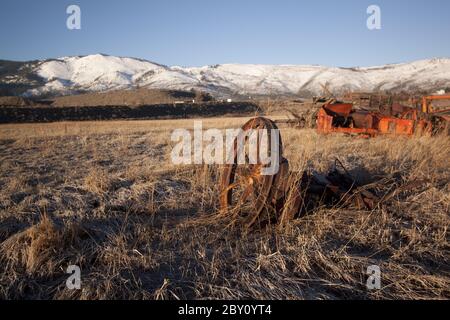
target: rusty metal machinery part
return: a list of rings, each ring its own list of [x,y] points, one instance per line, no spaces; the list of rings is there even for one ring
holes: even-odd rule
[[[278,129],[273,121],[262,117],[258,117],[248,121],[242,128],[241,136],[236,137],[233,143],[232,163],[225,166],[222,172],[221,183],[220,206],[222,214],[243,218],[245,227],[250,228],[257,222],[261,224],[277,222],[279,226],[283,226],[296,217],[307,213],[317,205],[324,201],[331,205],[340,204],[357,208],[371,210],[380,203],[380,199],[368,190],[357,184],[341,163],[337,160],[342,170],[337,169],[337,165],[326,175],[322,175],[316,172],[309,174],[305,171],[291,174],[289,170],[289,161],[282,156],[282,147],[281,136],[279,136],[278,150],[267,150],[271,152],[279,152],[279,169],[274,175],[261,175],[261,169],[264,165],[259,162],[253,164],[247,163],[239,164],[238,157],[241,150],[238,145],[239,140],[245,142],[249,130],[268,130],[268,139],[274,133],[271,129]],[[260,141],[258,136],[258,150],[260,147]],[[281,134],[277,130],[276,134]]]
[[[381,110],[375,111],[353,110],[353,104],[335,103],[325,104],[319,111],[317,119],[317,131],[320,133],[337,133],[356,134],[364,136],[371,137],[382,134],[404,135],[408,136],[417,135],[427,135],[441,133],[449,134],[448,130],[450,126],[450,111],[449,104],[444,101],[450,101],[450,95],[438,95],[436,96],[424,96],[422,99],[422,105],[421,110],[416,108],[408,107],[395,103],[389,106],[380,107]],[[433,102],[441,102],[441,106],[432,106]]]
[[[256,164],[238,164],[239,148],[238,141],[243,138],[239,136],[235,138],[233,145],[232,164],[226,164],[222,172],[220,202],[221,212],[225,214],[230,213],[236,215],[244,215],[246,227],[250,227],[257,221],[263,219],[271,219],[276,214],[278,202],[284,195],[284,187],[286,183],[289,172],[289,165],[287,160],[282,157],[282,145],[281,136],[279,136],[278,150],[271,150],[271,143],[268,144],[268,153],[279,152],[279,169],[277,173],[273,175],[262,175],[260,170],[264,167],[259,158]],[[270,141],[272,134],[279,134],[278,128],[274,122],[266,118],[258,117],[250,120],[243,126],[241,134],[247,135],[249,130],[267,130],[267,137]],[[258,151],[259,149],[259,135],[258,133]],[[267,214],[263,218],[263,213]]]

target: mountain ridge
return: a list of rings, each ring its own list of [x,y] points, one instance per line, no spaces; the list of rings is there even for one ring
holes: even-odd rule
[[[321,94],[325,85],[333,93],[338,94],[349,91],[425,91],[450,90],[450,58],[444,57],[370,67],[332,67],[316,65],[290,65],[236,64],[232,63],[195,67],[168,66],[144,59],[114,56],[102,54],[84,56],[74,56],[22,62],[0,60],[0,94],[11,93],[28,97],[55,96],[82,93],[141,88],[181,90],[198,90],[207,92],[217,97],[242,96],[309,96]]]

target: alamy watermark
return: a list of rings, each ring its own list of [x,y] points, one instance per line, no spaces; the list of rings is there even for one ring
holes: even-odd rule
[[[280,153],[280,134],[278,129],[255,129],[251,130],[233,129],[224,129],[225,133],[218,129],[210,129],[203,131],[203,126],[201,121],[195,121],[193,133],[186,129],[177,129],[172,132],[171,141],[176,143],[172,150],[171,155],[172,163],[177,165],[200,164],[258,164],[262,165],[260,175],[274,175],[279,171]]]
[[[366,274],[369,275],[369,276],[366,282],[366,286],[368,290],[377,290],[381,289],[381,271],[379,266],[377,265],[372,265],[367,267]]]
[[[369,6],[368,5],[366,12],[369,16],[366,21],[366,25],[369,30],[379,30],[382,28],[381,21],[381,10],[380,6],[374,4]],[[81,10],[80,6],[76,5],[69,5],[66,9],[66,13],[69,15],[66,21],[66,25],[69,30],[81,30]]]
[[[70,16],[68,16],[66,21],[66,25],[69,30],[80,30],[81,28],[81,8],[77,5],[69,5],[66,9],[66,13]]]
[[[367,9],[367,14],[371,15],[367,18],[366,24],[368,29],[371,30],[380,30],[381,28],[381,10],[379,6],[377,5],[370,5]]]
[[[70,274],[66,281],[66,287],[70,290],[74,290],[81,289],[81,270],[79,266],[75,265],[69,265],[66,271],[66,273]]]

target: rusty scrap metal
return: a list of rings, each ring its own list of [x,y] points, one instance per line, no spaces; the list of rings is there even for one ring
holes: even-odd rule
[[[435,95],[431,96],[426,96],[422,97],[422,112],[425,113],[429,114],[440,113],[449,113],[450,111],[450,107],[448,104],[443,107],[436,107],[432,105],[433,100],[434,101],[439,101],[446,100],[450,101],[450,95]]]
[[[424,118],[420,118],[417,110],[410,108],[401,108],[402,112],[397,116],[392,116],[384,115],[378,112],[373,112],[353,110],[353,104],[330,104],[322,107],[318,114],[317,121],[317,129],[319,133],[338,133],[357,134],[371,137],[382,134],[386,134],[405,135],[410,136],[417,133],[431,133],[432,126],[432,122]]]
[[[413,108],[397,103],[392,103],[380,105],[377,111],[358,110],[354,109],[353,103],[330,103],[323,106],[319,111],[317,117],[317,130],[321,133],[339,133],[356,134],[369,137],[384,134],[404,135],[409,136],[417,134],[430,134],[444,131],[450,129],[450,108],[448,104],[442,104],[442,101],[446,100],[450,101],[450,95],[422,96],[422,104],[420,108]],[[441,103],[441,106],[433,106],[432,101],[437,101]]]
[[[339,133],[354,134],[366,137],[387,134],[411,136],[417,134],[432,134],[446,131],[450,134],[450,104],[445,104],[445,100],[450,101],[450,95],[425,96],[420,99],[422,105],[418,106],[419,100],[411,97],[408,106],[394,101],[394,97],[385,95],[378,96],[358,93],[359,100],[355,99],[354,95],[345,95],[343,100],[352,102],[341,102],[335,99],[321,99],[312,103],[303,103],[294,109],[287,109],[290,118],[276,120],[276,124],[299,128],[316,128],[319,133]],[[369,107],[361,103],[361,99],[370,102]]]
[[[234,163],[225,165],[222,172],[220,202],[221,214],[225,215],[238,216],[244,219],[243,223],[247,228],[251,227],[256,223],[264,224],[276,222],[280,225],[284,225],[294,218],[307,214],[321,203],[336,205],[351,206],[361,209],[372,210],[381,201],[373,192],[356,182],[342,164],[337,160],[334,167],[325,175],[314,172],[289,172],[289,162],[282,154],[282,145],[280,136],[279,150],[269,150],[269,152],[279,152],[279,171],[273,175],[261,175],[262,164],[238,164],[238,136],[234,141],[232,158]],[[274,121],[261,117],[249,120],[242,128],[243,134],[252,129],[259,129],[268,130],[269,135],[272,129],[278,129]],[[333,109],[343,115],[348,114],[348,107],[343,106]]]
[[[225,213],[236,211],[233,213],[238,214],[238,210],[248,207],[249,199],[251,205],[248,209],[253,213],[247,217],[246,226],[252,226],[263,213],[270,207],[274,206],[281,196],[279,189],[286,179],[289,168],[287,160],[282,157],[282,145],[281,136],[279,139],[279,150],[280,168],[277,174],[273,175],[261,175],[261,169],[263,165],[259,162],[255,164],[238,165],[238,141],[239,137],[235,137],[232,153],[233,164],[229,164],[224,167],[222,173],[220,201],[221,211]],[[267,130],[270,140],[271,129],[277,129],[276,124],[271,120],[261,117],[257,117],[247,122],[242,128],[244,134],[250,130]],[[275,150],[271,150],[268,152],[275,152]]]

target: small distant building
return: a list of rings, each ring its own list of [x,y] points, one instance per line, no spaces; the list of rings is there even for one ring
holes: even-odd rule
[[[196,100],[194,99],[192,100],[177,100],[173,102],[175,105],[182,104],[187,104],[192,103],[194,104]]]

